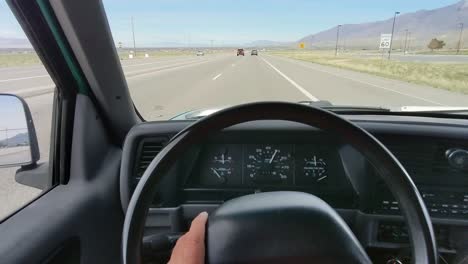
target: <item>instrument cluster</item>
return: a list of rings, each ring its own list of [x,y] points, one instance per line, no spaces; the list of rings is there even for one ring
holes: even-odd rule
[[[329,185],[333,180],[334,176],[333,169],[330,169],[330,165],[336,163],[336,156],[333,151],[323,145],[315,144],[208,144],[203,147],[201,152],[198,172],[199,176],[195,184],[206,187],[215,186],[243,187],[250,186],[296,186]]]

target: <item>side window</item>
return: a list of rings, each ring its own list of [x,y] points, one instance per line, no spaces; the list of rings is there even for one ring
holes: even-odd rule
[[[44,185],[51,186],[46,182],[50,179],[47,168],[49,159],[52,112],[54,84],[10,10],[5,1],[0,1],[0,8],[0,221],[41,194],[45,189]],[[38,144],[35,145],[33,131],[28,114],[24,109],[24,104],[29,105],[30,115],[33,121]],[[25,165],[37,168],[33,170],[24,170]],[[23,172],[17,175],[17,170],[23,167]],[[12,94],[19,97],[8,96],[4,94]],[[39,149],[34,149],[36,145]]]

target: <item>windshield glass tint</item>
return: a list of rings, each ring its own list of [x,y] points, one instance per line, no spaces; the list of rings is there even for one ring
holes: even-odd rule
[[[174,118],[193,118],[225,107],[243,103],[259,101],[318,102],[330,106],[379,107],[397,111],[449,111],[454,114],[468,114],[468,36],[468,0],[429,0],[380,2],[376,1],[310,1],[304,0],[274,1],[195,1],[163,0],[157,1],[103,0],[115,43],[134,103],[143,117],[148,120],[166,120]]]

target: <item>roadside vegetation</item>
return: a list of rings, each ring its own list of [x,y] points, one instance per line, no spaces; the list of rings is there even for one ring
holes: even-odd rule
[[[42,64],[39,58],[35,52],[0,52],[0,67],[9,67],[22,66]],[[134,59],[141,59],[145,58],[145,54],[148,54],[149,58],[154,58],[174,56],[195,55],[198,50],[188,50],[168,49],[166,50],[138,50]],[[119,50],[118,53],[120,60],[129,60],[130,50]]]
[[[275,51],[270,53],[295,59],[312,62],[319,64],[362,72],[384,77],[396,79],[418,84],[427,85],[434,87],[462,93],[468,94],[468,64],[429,63],[417,62],[404,62],[379,58],[380,57],[361,58],[350,55],[341,54],[335,57],[333,51]]]
[[[37,53],[30,52],[26,53],[0,53],[0,67],[6,67],[21,66],[39,64],[41,63],[39,57],[35,54]]]

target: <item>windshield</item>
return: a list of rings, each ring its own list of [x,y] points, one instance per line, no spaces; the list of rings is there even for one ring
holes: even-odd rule
[[[103,0],[115,43],[135,106],[146,120],[167,120],[194,110],[213,111],[238,104],[261,101],[318,102],[337,107],[376,107],[396,111],[437,111],[449,114],[468,114],[468,52],[466,27],[468,23],[468,1],[430,0],[380,2],[376,1],[310,1],[302,0],[280,1],[216,1],[195,1],[163,0],[157,1]]]

